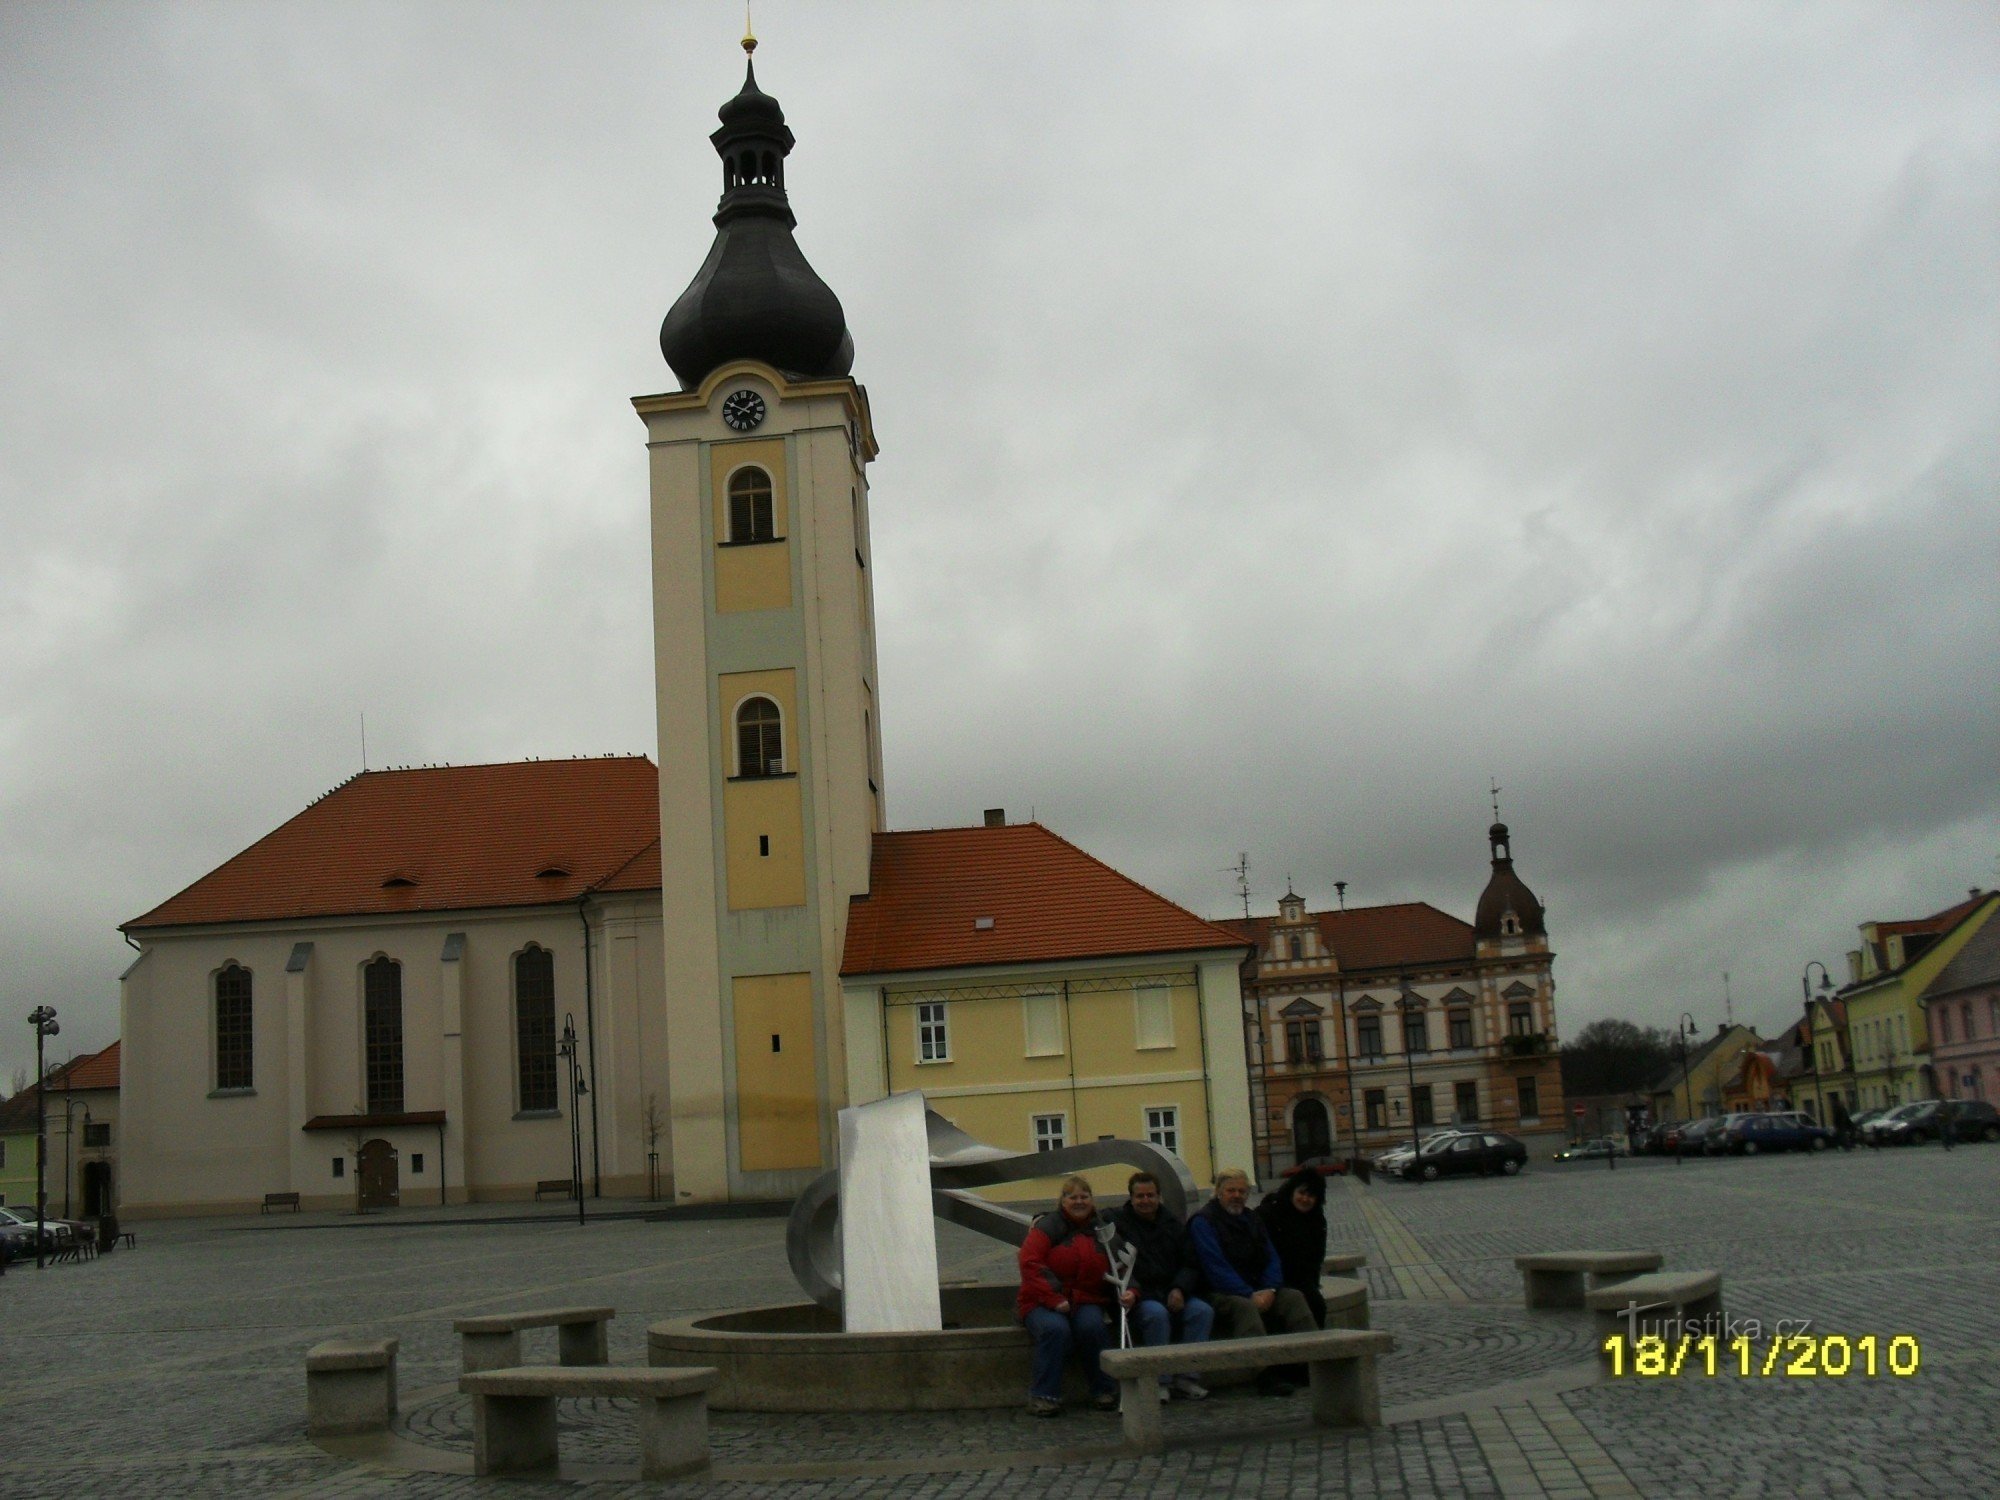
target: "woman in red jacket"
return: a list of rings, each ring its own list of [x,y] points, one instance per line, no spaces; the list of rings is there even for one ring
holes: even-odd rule
[[[1092,1189],[1082,1176],[1070,1176],[1063,1181],[1056,1211],[1037,1218],[1018,1254],[1021,1281],[1016,1314],[1034,1340],[1029,1411],[1040,1418],[1060,1416],[1063,1366],[1073,1348],[1079,1355],[1095,1408],[1114,1411],[1118,1405],[1118,1387],[1099,1367],[1113,1294],[1106,1281],[1110,1263],[1096,1233],[1098,1224]]]

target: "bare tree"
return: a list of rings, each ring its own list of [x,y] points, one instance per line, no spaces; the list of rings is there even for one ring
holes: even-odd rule
[[[658,1143],[664,1132],[665,1118],[658,1105],[656,1092],[648,1091],[642,1118],[642,1126],[648,1150],[649,1176],[649,1198],[658,1198]]]

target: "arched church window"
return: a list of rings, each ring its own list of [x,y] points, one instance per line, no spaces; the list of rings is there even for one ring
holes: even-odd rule
[[[364,967],[364,1032],[366,1107],[369,1114],[398,1114],[404,1111],[404,1073],[401,965],[380,955]]]
[[[216,1053],[215,1086],[218,1090],[247,1089],[253,1087],[252,1048],[253,1035],[252,978],[250,971],[232,961],[215,976],[215,1041]]]
[[[730,541],[737,543],[775,541],[772,481],[762,468],[746,467],[733,474],[728,482]]]
[[[523,1112],[555,1111],[558,1107],[557,1065],[553,954],[533,943],[515,957],[515,994],[517,1038],[518,1109]]]
[[[738,756],[738,776],[759,777],[782,774],[784,769],[782,723],[777,705],[765,697],[751,697],[739,707],[736,717]]]

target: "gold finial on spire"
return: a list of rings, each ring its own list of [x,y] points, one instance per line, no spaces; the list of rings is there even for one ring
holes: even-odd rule
[[[740,44],[747,55],[754,54],[758,43],[754,33],[749,5],[746,2],[745,13],[745,33]]]

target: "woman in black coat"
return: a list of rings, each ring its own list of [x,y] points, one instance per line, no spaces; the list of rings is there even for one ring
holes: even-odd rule
[[[1275,1190],[1265,1195],[1257,1210],[1277,1250],[1285,1285],[1297,1289],[1304,1297],[1321,1329],[1325,1327],[1326,1309],[1320,1283],[1328,1233],[1324,1209],[1324,1181],[1316,1169],[1309,1167],[1295,1171]]]

